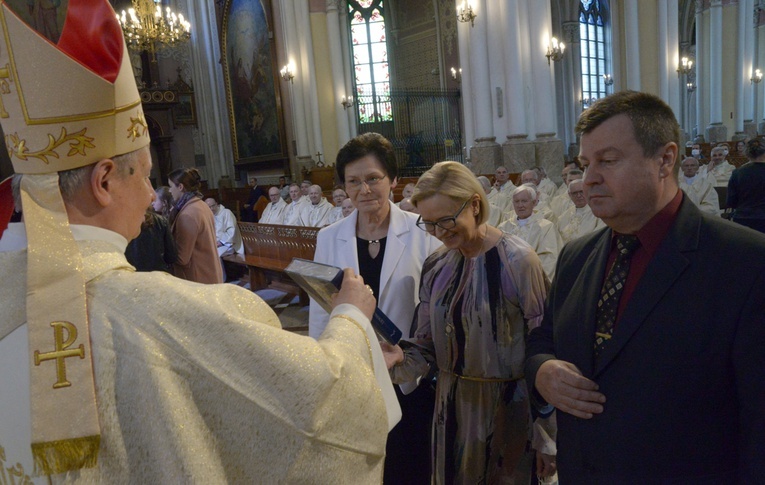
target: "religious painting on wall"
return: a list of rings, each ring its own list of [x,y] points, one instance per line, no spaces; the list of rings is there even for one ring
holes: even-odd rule
[[[235,163],[245,163],[283,159],[287,156],[276,64],[276,57],[271,18],[270,0],[227,0],[224,7],[221,43],[224,74],[235,159]]]
[[[58,43],[64,23],[68,6],[68,0],[6,0],[6,4],[28,25],[55,44]]]

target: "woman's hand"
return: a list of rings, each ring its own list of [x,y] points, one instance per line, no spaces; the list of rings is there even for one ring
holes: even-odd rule
[[[400,346],[396,345],[392,345],[385,341],[381,341],[380,344],[386,364],[387,368],[390,369],[396,365],[404,361],[404,355],[403,351]]]
[[[376,307],[376,301],[370,288],[364,284],[364,280],[360,275],[356,275],[351,267],[344,270],[344,277],[340,291],[332,297],[332,306],[334,308],[343,303],[348,303],[355,306],[371,320],[373,314]]]

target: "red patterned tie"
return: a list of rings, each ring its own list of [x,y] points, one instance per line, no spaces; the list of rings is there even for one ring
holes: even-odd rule
[[[596,329],[594,345],[594,353],[596,360],[612,335],[620,299],[622,294],[629,270],[632,254],[641,245],[636,235],[630,235],[616,235],[617,256],[603,284],[596,314]]]

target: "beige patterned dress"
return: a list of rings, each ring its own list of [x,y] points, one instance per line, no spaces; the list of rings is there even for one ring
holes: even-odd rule
[[[438,371],[433,432],[434,483],[528,483],[529,465],[523,462],[530,424],[528,394],[522,372],[525,355],[525,337],[528,330],[541,322],[548,283],[539,259],[530,246],[517,237],[504,234],[497,245],[478,257],[466,259],[459,251],[442,248],[429,257],[424,266],[417,317],[416,339],[431,352],[408,348],[404,363],[393,368],[394,381],[405,381],[423,373],[434,356]]]

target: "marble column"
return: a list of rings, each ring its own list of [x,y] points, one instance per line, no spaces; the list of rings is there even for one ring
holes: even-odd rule
[[[218,179],[225,174],[234,179],[234,156],[222,68],[218,61],[220,57],[219,32],[218,34],[214,2],[203,0],[190,0],[187,4],[188,20],[194,27],[190,43],[190,58],[192,69],[192,83],[194,87],[198,130],[203,135],[199,136],[206,162],[206,175],[212,187],[217,186]]]
[[[626,71],[627,79],[623,84],[627,89],[641,91],[641,75],[639,49],[640,49],[639,32],[638,0],[624,0],[624,17],[626,64]]]
[[[705,130],[706,140],[710,143],[717,143],[727,140],[727,129],[722,123],[722,102],[721,98],[722,82],[722,14],[722,0],[711,0],[710,11],[710,27],[709,84],[709,99],[710,103],[709,124]]]
[[[545,54],[548,43],[553,36],[550,3],[545,1],[528,0],[528,22],[530,37],[530,69],[534,83],[532,89],[535,108],[535,165],[543,166],[548,173],[555,173],[560,166],[564,158],[564,150],[563,143],[556,135],[556,95],[553,82],[553,73],[557,71],[559,75],[563,72],[560,63],[565,61],[554,62],[549,66]]]
[[[502,144],[502,164],[511,172],[520,172],[534,161],[534,143],[528,140],[528,132],[526,124],[526,102],[525,97],[519,94],[524,92],[524,66],[522,52],[521,25],[525,20],[519,7],[519,0],[507,0],[505,4],[504,18],[506,35],[502,38],[502,43],[505,60],[504,66],[505,70],[504,97],[507,108],[507,125],[509,134]]]
[[[342,49],[344,91],[356,97],[356,93],[353,92],[351,50],[349,37],[347,33],[347,28],[349,20],[347,8],[340,8],[339,11],[339,21],[341,28],[340,38]],[[344,111],[348,122],[350,139],[358,135],[357,124],[356,107]],[[345,3],[343,2],[340,4],[345,7]]]
[[[300,53],[300,61],[302,65],[303,77],[299,86],[303,91],[304,111],[309,115],[307,121],[308,125],[307,129],[309,144],[309,154],[314,155],[318,152],[323,153],[323,144],[320,115],[318,100],[318,92],[314,59],[309,7],[307,0],[294,1],[296,23],[298,31],[298,37]]]
[[[327,0],[326,5],[327,27],[329,46],[330,61],[332,70],[332,80],[335,87],[333,94],[335,98],[333,106],[335,110],[335,116],[338,135],[338,146],[342,147],[351,137],[348,117],[345,108],[341,108],[341,103],[344,97],[354,97],[350,90],[345,89],[345,75],[343,67],[343,57],[341,41],[340,40],[342,35],[347,35],[347,29],[341,29],[340,24],[338,10],[338,0]],[[354,110],[355,105],[347,109]]]
[[[737,38],[738,48],[736,49],[735,70],[735,85],[734,94],[735,98],[734,123],[734,139],[739,138],[744,138],[744,101],[748,93],[751,74],[751,63],[746,60],[750,57],[746,42],[746,31],[752,26],[747,21],[746,4],[746,0],[739,0],[737,7]]]
[[[301,70],[302,63],[298,63],[300,52],[295,13],[292,2],[284,2],[281,7],[283,30],[286,35],[286,54],[281,63],[285,64],[292,63],[296,68],[295,77],[292,82],[288,81],[282,81],[282,88],[288,90],[292,107],[291,114],[296,153],[292,154],[296,157],[310,154],[308,126],[302,84],[305,80],[306,73]]]
[[[474,118],[474,124],[477,138],[490,136],[493,132],[492,113],[492,100],[491,85],[489,77],[488,34],[487,30],[489,21],[486,11],[486,0],[478,0],[477,12],[481,14],[475,19],[475,26],[471,27],[470,40],[470,68],[472,87],[471,92],[466,92],[466,96],[471,96],[475,111]]]
[[[582,96],[580,25],[578,20],[563,22],[564,39],[567,44],[567,56],[570,56],[564,64],[564,73],[563,86],[569,88],[569,93],[566,97],[566,111],[567,125],[571,131],[561,137],[566,136],[569,141],[567,149],[567,155],[569,159],[578,155],[579,148],[574,128],[582,111],[583,106],[581,102]],[[554,170],[549,176],[557,183],[561,183],[560,170]]]
[[[657,18],[658,38],[658,46],[657,59],[659,86],[659,96],[667,102],[669,101],[669,85],[670,81],[668,73],[668,67],[670,63],[669,54],[671,47],[668,43],[668,15],[667,11],[668,5],[668,0],[658,0]]]
[[[704,137],[702,129],[707,123],[704,101],[707,98],[703,95],[708,89],[707,79],[703,75],[705,72],[707,62],[705,57],[708,52],[705,44],[706,40],[703,34],[704,26],[703,2],[697,0],[695,14],[696,55],[695,64],[697,89],[693,94],[695,97],[695,114],[697,138],[703,141]]]
[[[679,62],[679,32],[677,27],[679,24],[679,9],[678,0],[666,0],[667,7],[667,34],[665,44],[667,50],[666,79],[669,81],[667,102],[678,117],[681,110],[681,85],[684,93],[685,91],[685,79],[682,77],[678,80],[676,69]]]
[[[461,79],[463,118],[464,121],[463,126],[465,153],[466,162],[472,163],[472,156],[471,152],[474,145],[475,136],[474,117],[474,108],[471,93],[473,89],[473,74],[471,71],[471,38],[472,30],[470,24],[458,22],[457,29],[459,55],[462,72]],[[461,0],[455,0],[456,8],[461,4]]]
[[[486,7],[487,0],[479,0],[473,3],[476,9],[477,17],[470,33],[469,56],[471,90],[465,85],[465,97],[472,97],[473,115],[476,142],[470,154],[472,169],[477,173],[486,173],[493,172],[495,167],[501,162],[501,148],[495,141],[492,116],[492,93],[489,75],[488,38],[488,30],[489,20]]]
[[[744,0],[745,6],[745,19],[744,23],[745,31],[745,44],[748,55],[745,62],[748,62],[750,75],[758,68],[756,60],[757,49],[755,43],[755,31],[756,25],[754,15],[754,0]],[[757,127],[755,113],[757,100],[756,93],[758,85],[745,82],[744,105],[744,132],[749,138],[757,136]]]

